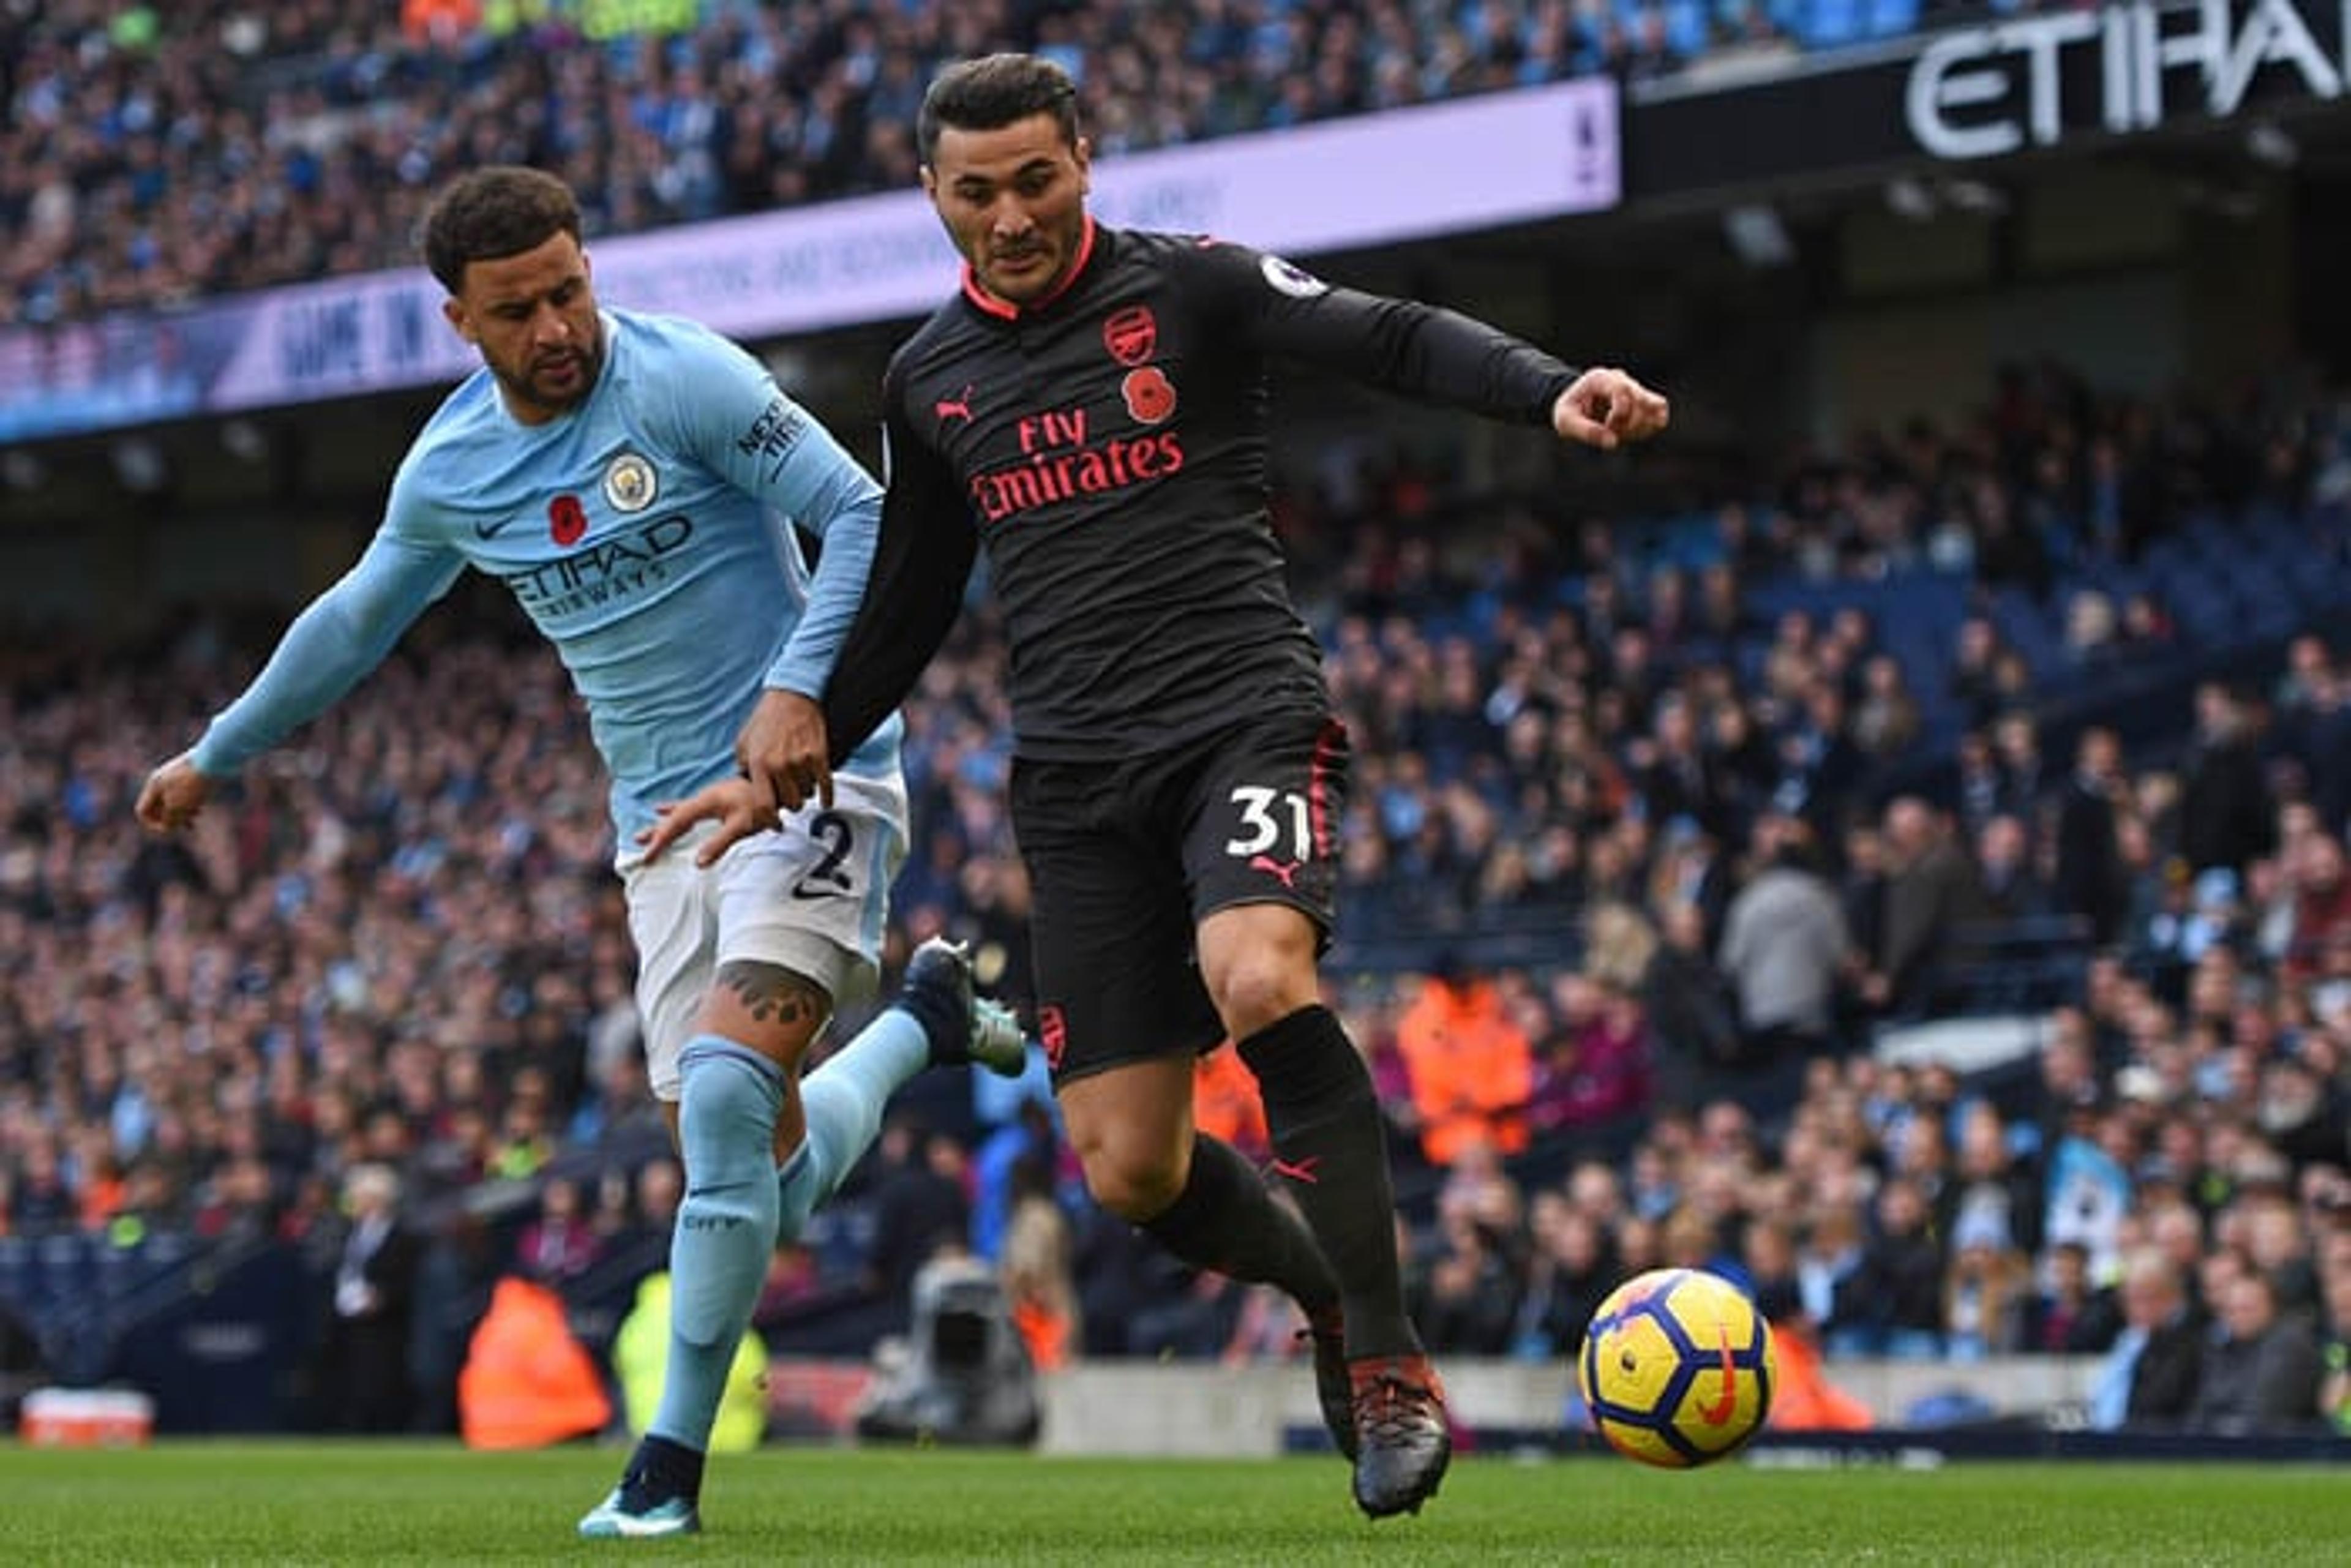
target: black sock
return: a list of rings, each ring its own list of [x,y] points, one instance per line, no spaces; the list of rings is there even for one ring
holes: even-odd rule
[[[1382,1117],[1367,1069],[1334,1014],[1314,1004],[1238,1042],[1240,1054],[1259,1080],[1276,1158],[1274,1170],[1285,1177],[1340,1285],[1349,1357],[1416,1354],[1422,1348],[1404,1306],[1395,1238],[1395,1208]]]
[[[1287,1291],[1310,1312],[1320,1311],[1338,1300],[1337,1284],[1312,1236],[1296,1214],[1279,1204],[1256,1169],[1230,1145],[1196,1134],[1186,1186],[1169,1208],[1142,1224],[1143,1228],[1186,1263],[1243,1281],[1272,1283]]]
[[[705,1454],[667,1438],[649,1435],[641,1440],[623,1479],[624,1491],[634,1490],[646,1506],[677,1496],[698,1502]]]

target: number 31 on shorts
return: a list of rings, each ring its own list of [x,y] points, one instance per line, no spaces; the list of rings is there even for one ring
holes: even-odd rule
[[[1311,859],[1313,845],[1310,803],[1301,793],[1244,784],[1232,789],[1230,799],[1239,810],[1243,833],[1228,841],[1226,853],[1242,859],[1280,851],[1299,863]],[[1281,842],[1287,831],[1288,843]]]

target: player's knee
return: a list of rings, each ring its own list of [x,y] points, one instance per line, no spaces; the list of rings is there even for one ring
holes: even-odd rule
[[[1247,1040],[1318,999],[1319,991],[1310,953],[1304,958],[1277,948],[1237,956],[1224,964],[1211,980],[1212,997],[1221,1019],[1233,1040]]]
[[[754,1177],[772,1181],[778,1119],[786,1089],[780,1070],[757,1051],[729,1040],[705,1036],[688,1045],[681,1059],[682,1082],[678,1109],[680,1145],[689,1177],[689,1204],[695,1192],[725,1189]]]
[[[1105,1208],[1134,1224],[1145,1221],[1165,1211],[1179,1196],[1183,1182],[1181,1162],[1169,1152],[1146,1147],[1142,1142],[1110,1139],[1090,1145],[1079,1144],[1078,1151],[1090,1194]]]

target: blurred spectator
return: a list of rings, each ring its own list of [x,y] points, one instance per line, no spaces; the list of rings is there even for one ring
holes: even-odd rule
[[[583,1210],[582,1194],[576,1181],[554,1176],[541,1186],[538,1216],[523,1228],[517,1246],[517,1265],[526,1276],[559,1290],[565,1283],[590,1270],[602,1255],[603,1247]]]
[[[1563,1193],[1545,1189],[1534,1195],[1529,1213],[1532,1245],[1531,1264],[1512,1336],[1513,1354],[1529,1360],[1574,1354],[1595,1308],[1620,1281],[1600,1218],[1581,1209]]]
[[[2082,1354],[2106,1351],[2119,1330],[2119,1312],[2111,1291],[2093,1282],[2089,1249],[2080,1241],[2059,1241],[2046,1253],[2046,1279],[2031,1305],[2024,1329],[2024,1349],[2055,1354]]]
[[[1975,857],[1981,895],[1977,918],[2005,924],[2038,920],[2051,914],[2055,906],[2054,893],[2042,879],[2033,862],[2027,826],[2015,816],[2001,814],[1984,822],[1978,836]]]
[[[2179,1265],[2159,1251],[2141,1249],[2126,1257],[2120,1288],[2125,1324],[2099,1368],[2091,1389],[2089,1420],[2095,1429],[2179,1427],[2189,1416],[2201,1381],[2206,1324],[2192,1309]]]
[[[1050,1169],[1040,1161],[1025,1167],[998,1268],[1014,1321],[1034,1366],[1043,1373],[1066,1368],[1082,1341],[1077,1293],[1071,1272],[1072,1239],[1068,1219],[1051,1196]]]
[[[1588,977],[1563,974],[1554,982],[1555,1029],[1545,1043],[1526,1103],[1526,1119],[1545,1134],[1593,1130],[1636,1115],[1650,1104],[1653,1089],[1649,1042],[1638,1002]]]
[[[330,1312],[319,1345],[319,1393],[328,1425],[336,1429],[381,1435],[408,1429],[412,1395],[408,1359],[413,1300],[419,1258],[418,1239],[399,1220],[400,1186],[396,1175],[381,1166],[360,1165],[348,1174],[343,1192],[349,1224],[335,1269]]]
[[[2217,1304],[2219,1334],[2205,1348],[2196,1397],[2189,1413],[2189,1424],[2197,1429],[2229,1434],[2291,1431],[2315,1422],[2321,1366],[2317,1344],[2308,1321],[2299,1315],[2281,1313],[2274,1284],[2256,1270],[2248,1269],[2235,1275]]]
[[[871,1291],[899,1314],[911,1307],[910,1291],[914,1275],[946,1243],[965,1247],[969,1229],[969,1201],[961,1176],[964,1162],[958,1146],[929,1126],[895,1118],[885,1124],[878,1148],[882,1171],[874,1191],[874,1232],[867,1259]]]
[[[2322,1349],[2323,1379],[2319,1398],[2319,1414],[2333,1431],[2351,1436],[2351,1245],[2335,1247],[2330,1249],[2324,1276],[2326,1334]],[[2351,1235],[2351,1231],[2335,1231],[2337,1239]]]
[[[1396,1043],[1409,1072],[1424,1153],[1432,1165],[1447,1166],[1471,1143],[1484,1144],[1510,1154],[1524,1149],[1528,1139],[1526,1109],[1534,1086],[1531,1048],[1525,1035],[1505,1011],[1494,984],[1441,958],[1421,984],[1418,997],[1397,1020]]]
[[[1887,807],[1884,829],[1888,864],[1885,897],[1885,925],[1875,966],[1886,1005],[1898,1013],[1915,1013],[1930,1008],[1949,984],[1949,968],[1959,952],[1961,931],[1980,910],[1980,891],[1973,866],[1951,841],[1947,825],[1923,800],[1905,796]]]
[[[1747,1055],[1732,976],[1727,977],[1708,950],[1706,915],[1696,903],[1676,902],[1662,913],[1657,944],[1643,979],[1638,1002],[1651,1044],[1656,1102],[1683,1109],[1701,1099],[1715,1071],[1738,1067]],[[1573,1064],[1551,1061],[1553,1051],[1546,1050],[1546,1063],[1539,1069],[1540,1082],[1557,1083],[1560,1071]],[[1562,999],[1554,1010],[1567,1012]]]
[[[2351,873],[2341,841],[2331,834],[2313,828],[2282,850],[2286,862],[2285,884],[2291,894],[2283,965],[2289,978],[2307,981],[2328,970],[2330,955],[2339,936],[2351,932]]]
[[[2179,851],[2192,871],[2221,866],[2241,874],[2248,862],[2268,852],[2273,841],[2273,807],[2262,765],[2238,697],[2217,681],[2199,685],[2195,699],[2196,727],[2192,750],[2185,769],[2180,810]]]
[[[1951,1260],[1946,1280],[1942,1325],[1944,1354],[1950,1360],[1967,1362],[2011,1354],[2022,1348],[2030,1283],[2029,1262],[2010,1245],[1999,1224],[1973,1215],[1951,1233]]]
[[[1900,1177],[1886,1183],[1876,1198],[1875,1232],[1862,1246],[1856,1267],[1840,1284],[1834,1319],[1850,1343],[1857,1337],[1874,1352],[1898,1359],[1932,1359],[1942,1354],[1944,1314],[1942,1258],[1929,1228],[1930,1210],[1914,1182]]]
[[[1754,850],[1761,866],[1730,902],[1719,958],[1736,988],[1743,1059],[1758,1062],[1824,1047],[1830,1039],[1835,990],[1851,956],[1844,915],[1833,890],[1819,873],[1809,829],[1800,819],[1765,819],[1757,828]]]

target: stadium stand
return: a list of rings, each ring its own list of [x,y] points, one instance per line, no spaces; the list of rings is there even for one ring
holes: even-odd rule
[[[1105,0],[1055,6],[687,4],[651,7],[672,31],[606,33],[596,5],[548,0],[356,8],[322,4],[120,5],[71,0],[0,13],[0,324],[52,322],[334,274],[412,265],[411,233],[427,190],[456,169],[485,162],[528,162],[561,173],[581,193],[591,234],[621,233],[914,183],[914,110],[932,69],[987,44],[1038,48],[1080,78],[1097,147],[1111,154],[1583,76],[1663,77],[1704,58],[1833,47],[1916,31],[1920,0],[1485,0],[1461,6],[1253,0],[1183,6]]]
[[[1343,996],[1394,1117],[1423,1326],[1448,1352],[1561,1354],[1605,1284],[1651,1261],[1702,1263],[1751,1282],[1832,1356],[2104,1351],[2119,1331],[2123,1260],[2157,1248],[2198,1302],[2240,1252],[2292,1281],[2283,1322],[2336,1341],[2351,1254],[2341,1061],[2351,1025],[2351,897],[2342,852],[2351,671],[2322,635],[2351,577],[2342,551],[2342,406],[2316,390],[2272,386],[2225,410],[2107,402],[2049,370],[2012,378],[1979,427],[1861,442],[1849,464],[1802,463],[1740,504],[1606,530],[1545,515],[1539,498],[1461,496],[1401,465],[1296,500],[1282,524],[1329,631],[1331,678],[1363,743],[1339,952]],[[262,1247],[332,1275],[340,1184],[360,1165],[392,1166],[420,1241],[411,1423],[445,1427],[455,1343],[499,1270],[532,1270],[565,1291],[595,1346],[660,1254],[675,1178],[644,1099],[596,768],[560,674],[486,598],[434,615],[378,678],[182,842],[132,841],[120,828],[142,767],[242,678],[274,627],[205,617],[139,645],[14,645],[0,709],[0,1289],[58,1364],[94,1372],[135,1348],[154,1282],[197,1255]],[[1265,1302],[1217,1281],[1182,1281],[1083,1202],[1050,1123],[928,1084],[851,1201],[778,1260],[761,1323],[778,1347],[852,1354],[898,1321],[918,1255],[886,1215],[947,1201],[995,1215],[1055,1194],[1071,1218],[1076,1341],[1086,1354],[1277,1354]],[[985,617],[969,620],[923,690],[908,759],[921,855],[900,890],[902,937],[973,935],[1017,998],[1024,890],[1003,822],[1002,651]],[[1430,1141],[1409,1010],[1451,984],[1528,1086],[1525,1101]],[[1908,1020],[2018,1012],[2053,1019],[2026,1054],[1970,1072],[1877,1051]],[[1825,953],[1736,948],[1725,937],[1769,871],[1828,910],[1842,938]],[[2107,621],[2081,612],[2087,593],[2126,601]],[[1820,1005],[1768,1013],[1790,988]]]

